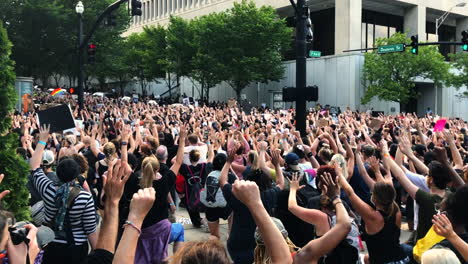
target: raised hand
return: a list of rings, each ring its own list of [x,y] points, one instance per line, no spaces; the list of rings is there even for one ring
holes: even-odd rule
[[[290,182],[290,190],[295,191],[302,189],[305,186],[298,183],[301,181],[302,177],[303,176],[299,177],[298,174],[298,172],[294,172],[293,174],[292,172],[292,178]]]
[[[107,198],[111,201],[118,203],[122,196],[125,184],[132,172],[130,166],[126,163],[116,159],[109,164],[109,168],[106,174],[103,176],[104,188]]]
[[[327,187],[326,190],[327,190],[326,193],[328,197],[332,199],[335,197],[340,195],[340,187],[338,184],[338,177],[335,179],[333,179],[330,173],[325,172],[322,178],[322,180]]]
[[[45,142],[47,142],[50,134],[50,125],[44,125],[40,127],[39,132],[39,140]]]
[[[124,128],[123,126],[121,134],[122,140],[123,141],[128,142],[129,139],[131,135],[132,131],[130,125],[124,125]]]
[[[256,183],[255,182],[240,180],[236,180],[232,187],[232,191],[235,197],[243,203],[248,207],[249,207],[256,204],[261,204],[260,194],[259,189]]]
[[[238,148],[234,148],[228,151],[227,162],[232,163],[234,160],[236,155],[237,149]]]
[[[437,234],[446,238],[456,235],[453,229],[452,225],[450,221],[445,214],[437,214],[433,216],[432,222],[434,225],[434,230]]]
[[[134,194],[130,204],[130,209],[128,219],[131,221],[143,221],[143,220],[149,211],[152,207],[156,199],[156,193],[153,187],[141,189],[136,193]]]
[[[374,172],[379,172],[380,170],[380,161],[374,156],[373,156],[369,158],[369,162],[371,167]]]
[[[274,166],[278,166],[280,162],[281,159],[280,154],[280,150],[273,150],[271,151],[272,157],[272,163]]]

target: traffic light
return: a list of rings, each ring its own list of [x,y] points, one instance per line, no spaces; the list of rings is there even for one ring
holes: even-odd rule
[[[87,52],[88,56],[88,63],[90,64],[94,64],[95,62],[96,46],[95,44],[90,44],[89,43]]]
[[[116,20],[117,16],[112,13],[108,15],[107,18],[106,25],[109,26],[116,26],[117,24]]]
[[[308,86],[307,85],[305,94],[306,100],[307,101],[318,101],[318,86],[316,85],[312,85],[314,86]]]
[[[71,94],[75,94],[75,89],[71,87],[70,89],[69,87],[69,93]]]
[[[310,11],[308,7],[305,7],[304,14],[307,16],[306,21],[306,33],[307,33],[306,37],[306,41],[310,43],[311,41],[312,43],[313,38],[312,23],[310,17]]]
[[[418,35],[415,35],[411,36],[411,53],[417,55],[418,53]]]
[[[142,4],[140,0],[132,0],[131,3],[131,15],[134,16],[141,16],[142,14],[142,9],[141,11],[142,5]]]
[[[283,97],[283,101],[286,102],[291,102],[296,101],[296,88],[294,87],[284,87],[282,90]]]
[[[468,51],[468,32],[467,30],[463,30],[461,34],[462,34],[462,50],[464,51]]]

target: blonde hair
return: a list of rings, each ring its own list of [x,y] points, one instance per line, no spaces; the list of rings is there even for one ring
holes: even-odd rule
[[[254,251],[254,264],[271,264],[272,262],[271,257],[266,248],[264,244],[258,244],[257,242],[257,245]],[[290,237],[286,237],[285,240],[288,246],[290,253],[292,253],[297,251],[300,249],[288,238]]]
[[[436,249],[431,249],[424,252],[421,258],[421,264],[460,264],[460,262],[454,252],[448,249],[444,248],[434,248]]]
[[[344,177],[347,179],[348,177],[347,165],[346,160],[343,155],[339,154],[334,154],[330,162],[330,165],[335,165],[340,167],[342,171]]]
[[[114,144],[115,143],[109,142],[105,144],[103,148],[103,153],[105,154],[106,158],[106,160],[110,160],[110,159],[116,152],[116,148]]]
[[[155,172],[160,170],[160,164],[158,160],[154,156],[150,156],[150,157],[145,158],[142,163],[142,176],[140,180],[140,187],[143,188],[148,188],[152,186],[153,181]]]
[[[257,151],[253,151],[253,150],[249,152],[248,156],[251,161],[251,169],[254,170],[255,170],[259,168],[258,161],[258,155]]]

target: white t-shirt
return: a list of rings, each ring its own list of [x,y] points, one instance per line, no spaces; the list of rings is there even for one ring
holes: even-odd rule
[[[191,165],[189,157],[189,153],[193,150],[195,149],[199,151],[200,153],[200,158],[199,162],[201,163],[205,163],[207,160],[208,147],[205,143],[204,145],[198,146],[186,146],[184,149],[184,156],[183,163],[187,165]]]

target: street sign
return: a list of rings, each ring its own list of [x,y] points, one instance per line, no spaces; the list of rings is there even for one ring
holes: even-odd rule
[[[378,48],[378,53],[381,54],[388,53],[399,52],[403,52],[405,47],[404,44],[392,44],[394,45],[390,45],[380,46]]]
[[[310,50],[309,53],[309,57],[314,57],[318,58],[321,57],[321,53],[320,51],[316,51]]]

